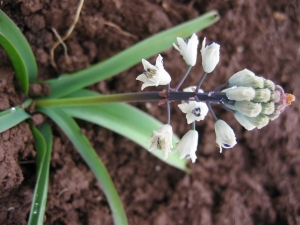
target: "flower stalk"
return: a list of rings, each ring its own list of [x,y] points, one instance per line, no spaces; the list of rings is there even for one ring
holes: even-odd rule
[[[157,91],[147,92],[127,93],[121,94],[101,95],[94,97],[84,97],[72,98],[50,99],[44,99],[36,100],[35,102],[37,107],[46,107],[69,106],[80,106],[93,105],[114,103],[129,102],[140,102],[159,101],[163,100],[174,101],[188,101],[192,98],[196,98],[198,102],[199,101],[221,104],[219,103],[224,102],[230,104],[234,104],[234,101],[228,99],[225,93],[220,92],[212,93],[200,93],[196,94],[195,92],[177,92],[171,91],[167,94],[166,98],[160,95],[161,92]]]

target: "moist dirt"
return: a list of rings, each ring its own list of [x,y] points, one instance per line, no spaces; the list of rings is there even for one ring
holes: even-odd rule
[[[104,128],[82,121],[78,121],[82,131],[88,138],[107,168],[122,199],[130,224],[153,224],[230,225],[234,224],[251,225],[300,225],[300,190],[299,103],[297,99],[279,118],[260,130],[246,131],[241,127],[231,114],[217,105],[213,107],[218,117],[228,122],[235,131],[238,143],[233,149],[225,149],[221,155],[215,144],[214,123],[210,115],[196,126],[200,136],[196,163],[189,163],[192,173],[186,174],[165,164],[131,141]],[[297,88],[300,83],[299,73],[300,57],[300,2],[295,0],[261,1],[257,0],[245,1],[218,0],[214,1],[136,0],[86,0],[76,27],[66,43],[69,57],[65,57],[61,45],[55,51],[56,69],[50,64],[50,50],[56,40],[51,28],[55,28],[62,36],[72,23],[78,2],[63,0],[2,0],[0,7],[15,23],[21,30],[29,42],[37,60],[40,80],[58,77],[62,73],[74,72],[103,60],[156,33],[193,18],[211,9],[219,10],[221,20],[209,28],[198,33],[201,43],[204,37],[221,45],[221,58],[219,64],[203,83],[203,90],[209,91],[226,82],[235,72],[247,68],[284,87],[287,92],[292,93],[299,99],[300,93]],[[47,120],[52,124],[54,139],[50,170],[49,191],[44,224],[113,224],[111,213],[101,186],[64,133],[46,117],[33,112],[31,121],[37,126]],[[27,224],[36,177],[34,141],[27,120],[0,135],[0,224]],[[0,48],[0,111],[22,103],[25,97],[18,88],[11,64],[4,50]],[[142,73],[144,67],[140,64],[105,81],[98,83],[88,88],[104,94],[140,91],[141,83],[135,80],[136,76]],[[177,50],[171,49],[162,53],[165,67],[172,77],[171,86],[175,86],[185,71],[186,66]],[[183,115],[173,102],[171,124],[175,133],[182,137],[189,128]],[[152,103],[138,103],[134,105],[162,121],[166,121],[166,108]],[[200,56],[184,86],[196,85],[203,71]],[[37,85],[30,88],[30,95],[35,96],[44,95],[47,88]],[[148,60],[153,64],[156,56]]]

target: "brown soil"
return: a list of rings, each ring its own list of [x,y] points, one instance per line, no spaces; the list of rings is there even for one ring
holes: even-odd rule
[[[80,126],[107,167],[124,204],[130,224],[190,224],[205,225],[216,224],[271,225],[300,224],[300,191],[299,102],[295,102],[280,117],[261,130],[246,132],[235,120],[232,114],[224,111],[219,106],[214,107],[218,117],[227,121],[236,132],[238,145],[220,154],[215,146],[215,137],[212,119],[209,115],[205,122],[197,123],[200,138],[197,163],[189,164],[193,174],[185,174],[163,163],[143,149],[127,139],[101,127],[79,120]],[[61,46],[55,51],[55,59],[58,66],[58,71],[50,65],[49,52],[55,40],[51,27],[55,28],[60,34],[64,34],[72,22],[78,1],[56,0],[0,0],[0,7],[15,22],[25,35],[31,46],[37,59],[40,80],[56,77],[61,73],[79,70],[107,58],[141,40],[160,31],[195,17],[211,9],[218,9],[222,18],[218,23],[198,34],[201,40],[206,36],[209,42],[215,41],[221,44],[221,60],[216,69],[204,82],[205,91],[211,90],[223,83],[234,73],[242,69],[247,68],[283,86],[287,92],[294,93],[299,100],[300,92],[296,88],[300,86],[299,70],[300,60],[300,4],[297,0],[258,1],[226,1],[222,0],[210,1],[192,0],[194,1],[156,0],[139,1],[105,0],[86,0],[78,23],[70,38],[66,41],[69,55],[69,63],[65,58]],[[54,137],[54,147],[51,162],[49,192],[45,220],[45,224],[112,224],[112,219],[107,202],[99,184],[70,142],[57,126],[53,125]],[[26,121],[15,127],[0,134],[0,224],[26,224],[28,217],[35,181],[33,137]],[[0,48],[0,110],[7,109],[23,101],[24,95],[14,88],[13,71],[5,52]],[[91,88],[102,93],[110,93],[140,91],[140,83],[134,79],[143,70],[141,64]],[[163,53],[165,67],[173,77],[172,87],[178,82],[186,67],[179,54],[173,49]],[[184,118],[174,103],[172,110],[172,125],[175,132],[181,137],[188,129]],[[135,105],[163,121],[166,116],[165,108],[143,103]],[[196,84],[202,71],[200,57],[185,85]],[[134,36],[127,37],[111,26],[105,25],[105,21],[113,23]],[[46,119],[40,115],[35,115],[33,120],[37,125]],[[154,62],[155,56],[149,61]]]

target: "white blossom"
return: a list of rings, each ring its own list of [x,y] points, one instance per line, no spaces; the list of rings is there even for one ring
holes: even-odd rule
[[[186,157],[191,158],[192,162],[194,163],[197,157],[195,153],[197,149],[198,141],[198,132],[195,130],[190,130],[183,136],[179,143],[177,143],[176,148],[179,151],[180,155],[180,159],[182,159]]]
[[[177,41],[178,43],[177,45],[173,43],[174,48],[179,51],[185,61],[188,65],[193,66],[196,64],[197,56],[197,50],[199,42],[197,35],[194,33],[191,37],[187,42],[183,39],[179,37],[177,37]]]
[[[212,72],[215,68],[219,61],[220,57],[220,45],[213,42],[207,46],[205,46],[206,40],[206,38],[205,37],[202,43],[201,56],[202,54],[202,65],[205,72],[208,73]]]
[[[171,125],[167,124],[165,124],[157,131],[153,131],[151,139],[148,140],[147,143],[151,143],[151,145],[149,151],[153,151],[157,149],[162,150],[163,154],[163,158],[166,159],[168,156],[169,151],[170,153],[172,146],[173,148],[172,141],[172,137],[173,133]]]
[[[150,86],[166,85],[170,83],[171,82],[171,78],[169,74],[165,70],[163,66],[163,59],[161,55],[158,55],[157,59],[156,60],[156,64],[155,66],[149,63],[147,60],[143,59],[142,60],[145,72],[137,77],[136,80],[138,80],[144,82],[144,83],[141,88],[142,90],[147,87]]]
[[[217,121],[215,124],[216,142],[217,145],[220,149],[220,154],[222,151],[222,147],[227,148],[232,148],[237,142],[236,143],[236,138],[233,130],[232,129],[225,121],[221,120],[217,120]]]
[[[195,121],[199,121],[204,119],[208,112],[208,108],[206,104],[202,102],[191,101],[188,103],[183,103],[178,105],[182,112],[187,114],[186,115],[187,123],[189,124]]]

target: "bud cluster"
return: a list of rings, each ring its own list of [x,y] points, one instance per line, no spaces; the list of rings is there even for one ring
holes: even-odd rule
[[[227,98],[234,101],[233,105],[223,104],[227,107],[234,111],[234,115],[237,120],[245,129],[250,130],[254,129],[255,127],[259,129],[267,125],[269,121],[269,119],[273,120],[277,118],[287,105],[289,105],[293,99],[292,95],[283,93],[285,92],[280,86],[276,85],[271,81],[257,76],[249,70],[245,69],[236,73],[229,79],[228,83],[231,88],[223,90],[226,94]]]

